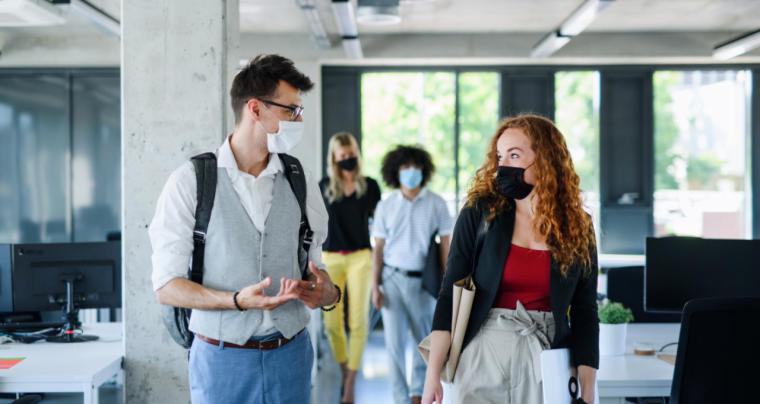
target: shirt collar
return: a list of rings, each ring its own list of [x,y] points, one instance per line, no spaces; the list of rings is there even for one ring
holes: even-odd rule
[[[238,176],[258,178],[266,176],[272,176],[284,170],[284,168],[280,159],[276,154],[270,153],[267,167],[262,171],[258,177],[254,177],[247,173],[240,170],[231,149],[230,143],[231,135],[229,135],[218,149],[217,158],[217,167],[222,168],[226,168],[233,181],[238,178]]]
[[[412,203],[423,199],[427,196],[429,191],[426,187],[423,187],[414,200],[409,200],[404,196],[402,191],[399,188],[397,191],[397,200],[402,201],[406,201]]]

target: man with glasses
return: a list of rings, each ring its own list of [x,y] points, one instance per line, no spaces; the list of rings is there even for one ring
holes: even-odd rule
[[[340,290],[333,285],[321,262],[321,247],[327,233],[327,213],[317,184],[307,172],[306,216],[314,234],[308,253],[310,275],[302,280],[298,257],[301,217],[299,204],[284,173],[285,168],[278,154],[289,152],[299,141],[303,132],[301,94],[313,88],[311,80],[295,68],[292,61],[277,55],[259,55],[236,75],[230,93],[236,127],[216,152],[217,182],[214,204],[206,236],[202,286],[187,279],[187,269],[192,257],[197,190],[194,166],[189,161],[173,173],[162,191],[149,232],[153,249],[153,287],[161,304],[193,309],[189,327],[195,336],[190,352],[189,377],[192,403],[309,403],[313,351],[306,328],[310,318],[309,308],[333,305],[340,299]]]

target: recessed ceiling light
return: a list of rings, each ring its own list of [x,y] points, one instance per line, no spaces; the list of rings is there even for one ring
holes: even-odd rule
[[[359,6],[357,10],[357,21],[359,24],[366,25],[383,26],[399,24],[401,22],[401,18],[399,14],[399,8],[396,6],[383,7],[385,6]]]

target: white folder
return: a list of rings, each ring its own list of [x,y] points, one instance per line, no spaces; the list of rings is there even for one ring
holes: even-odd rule
[[[570,391],[570,387],[574,380],[578,399],[581,397],[580,383],[577,378],[577,370],[571,363],[569,349],[553,349],[551,350],[544,350],[541,354],[540,359],[542,378],[543,400],[544,404],[573,404],[573,396]],[[595,393],[594,404],[599,404],[598,386],[595,386]]]

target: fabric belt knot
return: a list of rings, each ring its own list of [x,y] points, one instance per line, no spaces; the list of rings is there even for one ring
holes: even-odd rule
[[[530,315],[524,307],[522,303],[518,301],[513,315],[505,315],[499,316],[503,319],[508,320],[516,326],[514,331],[521,336],[524,344],[526,344],[531,356],[531,366],[535,380],[538,384],[542,381],[540,361],[540,356],[542,351],[550,348],[550,342],[547,333]],[[512,374],[518,374],[520,371],[517,365],[516,361],[512,361]]]

